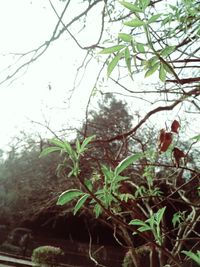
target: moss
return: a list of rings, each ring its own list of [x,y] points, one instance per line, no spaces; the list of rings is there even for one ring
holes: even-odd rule
[[[49,246],[41,246],[33,250],[32,256],[31,258],[33,263],[39,264],[37,265],[39,266],[54,267],[58,266],[57,263],[61,261],[63,256],[64,256],[64,252],[61,248],[57,247]]]
[[[149,266],[149,260],[150,248],[147,246],[144,245],[138,248],[134,249],[136,254],[137,254],[139,262],[141,266]],[[135,267],[135,264],[133,263],[132,250],[133,249],[129,249],[126,253],[124,257],[124,258],[123,262],[122,267]]]

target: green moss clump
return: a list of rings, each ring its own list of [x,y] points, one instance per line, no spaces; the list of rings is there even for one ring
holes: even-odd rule
[[[31,258],[33,263],[37,264],[39,266],[54,267],[58,266],[57,264],[61,261],[64,255],[64,251],[60,248],[59,247],[47,246],[41,246],[33,250],[32,256]]]

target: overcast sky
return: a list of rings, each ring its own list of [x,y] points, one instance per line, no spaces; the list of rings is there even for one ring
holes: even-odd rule
[[[76,70],[81,61],[85,55],[85,52],[80,50],[72,40],[71,42],[65,33],[62,38],[51,45],[48,51],[36,62],[29,67],[26,73],[11,84],[7,83],[0,86],[0,123],[1,127],[0,136],[0,147],[4,145],[8,142],[9,138],[30,125],[27,123],[29,119],[42,122],[46,119],[51,121],[52,127],[57,127],[71,119],[71,125],[73,122],[73,117],[76,119],[80,118],[80,113],[84,108],[94,81],[92,77],[83,80],[80,87],[76,91],[70,103],[70,111],[68,110],[69,106],[65,101],[69,98],[67,92],[72,89]],[[1,34],[0,51],[0,75],[1,79],[10,73],[4,68],[14,63],[16,58],[13,53],[23,53],[35,48],[50,38],[57,21],[57,19],[47,0],[39,1],[41,0],[22,0],[18,1],[12,0],[0,1],[0,30]],[[59,1],[55,1],[55,6],[60,13],[64,5]]]

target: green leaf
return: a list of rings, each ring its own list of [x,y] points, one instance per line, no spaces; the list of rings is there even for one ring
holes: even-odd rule
[[[84,140],[81,145],[80,153],[81,151],[81,153],[85,151],[87,149],[85,149],[88,144],[97,136],[93,135],[91,136],[90,136],[85,139]]]
[[[162,63],[161,63],[159,71],[159,77],[162,82],[165,82],[166,78],[166,72]]]
[[[177,223],[178,225],[182,222],[180,221],[183,221],[183,216],[181,212],[179,211],[173,214],[172,223],[174,228],[175,227]]]
[[[173,72],[171,68],[170,69],[171,66],[167,64],[163,63],[164,68],[166,71],[167,72],[171,74],[173,74]]]
[[[146,223],[147,221],[150,226],[152,230],[154,227],[155,222],[154,213],[150,218],[146,220]]]
[[[177,7],[173,5],[169,4],[169,6],[173,11],[177,11]]]
[[[145,225],[145,226],[140,227],[139,226],[138,231],[142,232],[152,230],[150,226],[149,225]]]
[[[94,211],[96,216],[96,218],[98,218],[102,212],[102,207],[98,204],[97,203],[94,207]]]
[[[190,251],[184,251],[183,249],[182,253],[189,257],[193,260],[198,264],[200,265],[200,252],[198,249],[196,253],[196,254]]]
[[[81,146],[79,140],[77,138],[76,143],[76,148],[78,154],[81,150]]]
[[[52,139],[51,138],[50,143],[55,145],[61,148],[65,148],[65,142],[62,141],[57,139]]]
[[[49,143],[51,143],[57,146],[58,147],[62,148],[63,149],[70,155],[74,152],[73,151],[70,144],[67,142],[62,141],[57,139],[53,139],[49,141],[51,142]]]
[[[137,153],[126,158],[118,164],[117,168],[116,166],[114,173],[115,171],[115,175],[118,175],[123,171],[134,162],[138,160],[139,159],[140,159],[144,156],[143,153],[139,153],[141,152]]]
[[[44,148],[40,154],[39,156],[40,158],[46,156],[51,153],[54,152],[63,150],[59,147],[46,147],[48,148]]]
[[[76,204],[74,208],[74,210],[73,214],[76,215],[76,214],[79,210],[84,204],[86,200],[87,200],[90,195],[89,194],[85,194],[80,198],[79,199]]]
[[[129,223],[129,225],[133,225],[142,226],[147,226],[149,225],[144,222],[138,219],[133,219],[135,220],[131,220]]]
[[[166,209],[166,207],[162,207],[164,208],[159,209],[155,215],[157,215],[155,217],[158,225],[159,225],[163,217],[164,213]]]
[[[70,144],[71,143],[66,142],[64,143],[65,145],[65,151],[70,155],[75,155],[76,154],[75,151],[74,152]]]
[[[147,61],[147,66],[150,67],[151,67],[160,60],[158,58],[157,56],[154,56]]]
[[[70,189],[68,190],[63,192],[59,197],[57,203],[57,205],[63,205],[71,201],[80,196],[84,194],[83,192],[77,189]]]
[[[195,136],[190,139],[195,139],[196,141],[200,141],[200,134],[199,134]]]
[[[121,54],[117,54],[111,61],[108,65],[107,70],[107,77],[109,77],[116,66],[121,58],[122,54],[120,53]]]
[[[126,65],[130,74],[131,74],[131,57],[130,52],[128,46],[125,50],[124,54],[125,58]]]
[[[143,44],[141,43],[136,43],[136,47],[139,53],[140,52],[141,53],[145,53],[145,49]]]
[[[126,22],[124,22],[124,25],[131,27],[137,27],[144,26],[145,25],[144,21],[143,21],[139,19],[133,19],[133,20]]]
[[[127,42],[131,42],[133,38],[132,37],[130,34],[123,33],[119,33],[118,36],[122,41]]]
[[[160,19],[161,14],[155,14],[157,15],[153,15],[148,21],[148,24],[156,22],[159,17]]]
[[[165,47],[164,49],[162,49],[160,53],[162,57],[167,57],[168,56],[175,51],[176,47],[177,46],[169,46]]]
[[[126,45],[114,45],[116,46],[109,47],[104,49],[99,52],[99,54],[109,54],[120,51],[121,50],[126,47],[124,46]]]
[[[106,166],[104,165],[102,165],[102,171],[104,175],[105,179],[105,182],[110,182],[113,178],[114,176],[113,171]]]
[[[92,181],[89,179],[85,179],[84,182],[85,186],[89,189],[88,190],[92,191],[93,187]]]
[[[150,4],[150,0],[139,0],[141,7],[142,5],[143,10],[145,10],[148,6]]]
[[[145,74],[145,78],[146,78],[153,74],[158,68],[160,64],[158,61],[157,63],[156,63],[150,68],[149,69]]]
[[[122,192],[119,196],[120,200],[126,202],[128,202],[129,199],[133,199],[132,200],[136,198],[131,194],[129,193],[122,194]]]
[[[120,5],[121,4],[126,8],[133,12],[142,12],[142,10],[137,6],[131,3],[126,2],[124,1],[120,1]]]

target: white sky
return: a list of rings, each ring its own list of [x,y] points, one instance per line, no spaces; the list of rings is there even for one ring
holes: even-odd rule
[[[72,125],[74,117],[79,120],[80,115],[86,104],[89,94],[94,82],[95,72],[91,70],[94,74],[88,79],[84,79],[80,87],[76,91],[74,97],[71,102],[71,109],[67,111],[68,105],[63,103],[67,98],[67,92],[72,88],[76,70],[85,54],[85,53],[78,48],[73,41],[67,40],[69,37],[65,33],[61,39],[53,43],[47,52],[36,62],[29,67],[27,73],[10,85],[6,84],[0,86],[0,123],[1,127],[0,134],[0,147],[6,144],[11,136],[13,136],[25,128],[31,125],[26,123],[28,118],[42,123],[46,119],[51,121],[52,128],[60,127],[64,123],[66,124],[70,117]],[[1,35],[0,50],[0,71],[13,62],[14,56],[8,53],[23,53],[35,48],[51,37],[54,28],[57,22],[57,19],[47,0],[22,0],[18,1],[14,0],[8,0],[4,1],[0,1],[0,31]],[[64,6],[63,2],[57,1],[53,1],[58,11],[61,12]],[[10,72],[0,72],[1,81],[4,74],[8,75]],[[47,89],[49,84],[51,84],[52,90]],[[41,127],[37,129],[41,132]],[[93,38],[96,37],[94,33]]]

